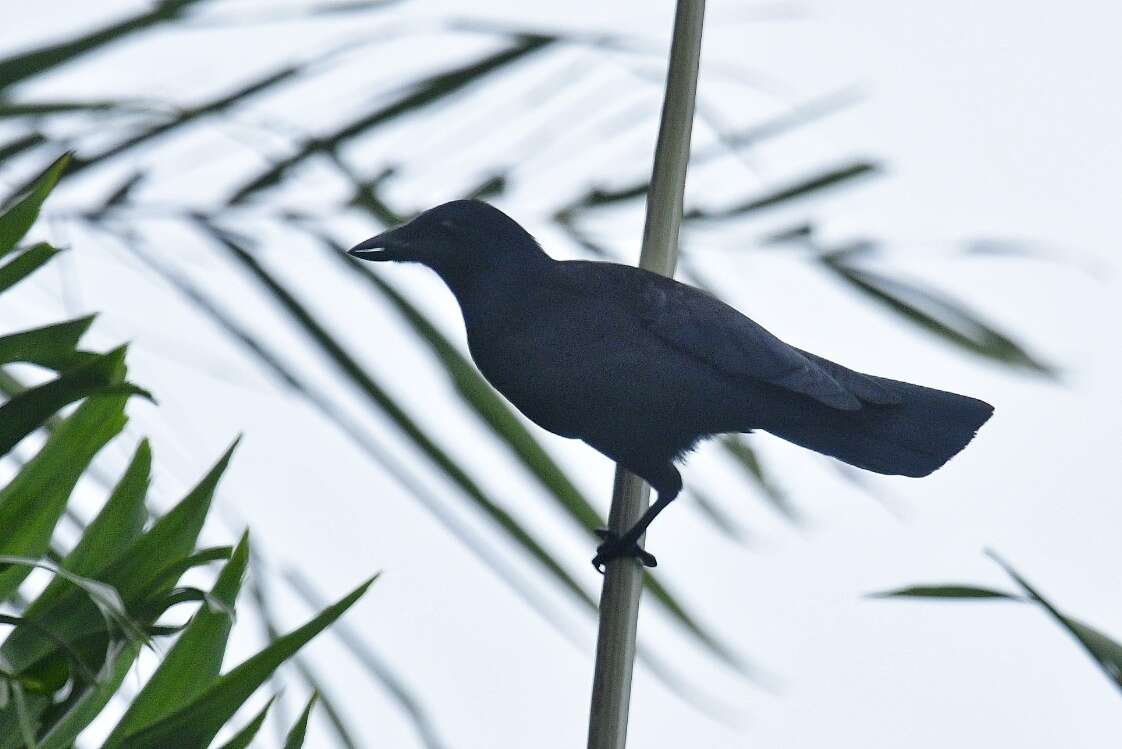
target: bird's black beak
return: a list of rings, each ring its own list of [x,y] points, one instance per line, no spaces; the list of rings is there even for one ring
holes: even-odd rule
[[[390,230],[368,239],[352,247],[347,253],[352,256],[363,260],[374,261],[389,261],[402,259],[401,251],[405,245],[395,237],[395,230]]]

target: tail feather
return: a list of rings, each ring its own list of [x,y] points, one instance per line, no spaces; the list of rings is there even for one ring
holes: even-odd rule
[[[932,473],[964,448],[993,413],[993,406],[978,399],[899,381],[864,375],[893,396],[894,403],[865,403],[859,411],[842,411],[808,400],[799,407],[796,417],[764,428],[772,434],[809,449],[832,456],[852,465],[882,474],[921,477]]]

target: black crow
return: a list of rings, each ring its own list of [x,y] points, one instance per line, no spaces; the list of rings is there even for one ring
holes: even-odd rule
[[[929,475],[962,449],[994,411],[988,403],[966,396],[857,372],[785,343],[741,313],[708,294],[652,272],[612,262],[554,261],[516,221],[484,202],[461,199],[432,208],[407,223],[356,245],[348,253],[365,261],[417,261],[435,270],[456,297],[464,318],[471,355],[484,377],[528,418],[549,432],[583,441],[647,481],[659,497],[633,529],[618,537],[604,531],[593,564],[598,568],[616,557],[633,556],[652,567],[656,559],[637,545],[648,524],[678,495],[683,483],[674,464],[706,436],[760,429],[796,444],[877,473],[918,477]]]

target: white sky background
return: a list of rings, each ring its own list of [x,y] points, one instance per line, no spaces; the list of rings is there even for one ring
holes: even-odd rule
[[[1122,11],[1102,2],[1074,2],[1046,13],[1012,3],[803,2],[795,18],[754,22],[751,4],[711,2],[702,75],[703,107],[730,125],[750,123],[792,104],[857,83],[866,97],[857,105],[748,154],[752,172],[737,162],[693,172],[691,196],[713,206],[857,155],[883,159],[890,174],[744,224],[737,233],[686,235],[692,258],[729,301],[790,342],[866,371],[970,393],[994,403],[998,413],[966,452],[926,481],[867,477],[881,503],[839,479],[829,465],[766,436],[752,438],[809,521],[802,529],[786,525],[706,448],[683,471],[751,532],[748,549],[719,536],[686,501],[668,511],[648,537],[664,579],[711,628],[782,682],[777,692],[762,691],[714,662],[651,606],[640,620],[646,643],[690,682],[731,710],[732,724],[706,719],[640,667],[633,696],[632,747],[786,747],[1105,746],[1122,713],[1120,696],[1074,643],[1038,610],[1015,605],[862,601],[869,591],[925,582],[968,582],[1014,589],[981,549],[996,549],[1067,612],[1122,637],[1120,508],[1117,481],[1122,366],[1117,325],[1122,316],[1116,229],[1122,148],[1117,37]],[[78,311],[105,310],[92,339],[99,345],[132,339],[133,378],[156,391],[162,407],[133,406],[132,432],[153,435],[160,496],[165,504],[207,467],[237,431],[246,435],[219,498],[225,516],[249,523],[269,558],[298,568],[334,597],[377,569],[386,573],[347,619],[413,687],[450,747],[575,747],[584,742],[594,626],[411,454],[224,260],[175,227],[155,226],[158,250],[323,382],[404,460],[419,469],[458,517],[481,533],[541,591],[579,643],[575,646],[523,603],[316,414],[264,376],[232,345],[110,243],[55,221],[51,236],[76,247],[63,273],[48,271],[19,302],[0,305],[4,330]],[[447,132],[487,132],[486,104],[476,108],[479,125],[448,117],[405,122],[353,151],[355,162],[373,174],[392,159],[434,155],[391,193],[411,209],[452,197],[508,149],[528,154],[503,207],[527,224],[556,256],[577,253],[545,224],[543,211],[593,173],[602,183],[646,172],[660,92],[629,70],[658,73],[659,58],[610,57],[573,49],[571,101],[584,100],[588,120],[634,103],[652,124],[613,140],[554,101],[538,117],[469,148]],[[260,256],[363,355],[364,363],[554,549],[590,591],[598,588],[588,540],[551,509],[534,483],[456,405],[448,380],[393,316],[304,240],[273,229]],[[792,250],[750,251],[751,243],[771,229],[811,216],[838,242],[864,235],[886,240],[889,250],[876,267],[918,278],[960,298],[1065,372],[1059,384],[1014,374],[960,354],[838,287]],[[339,34],[236,27],[205,50],[189,32],[155,38],[167,66],[139,69],[123,50],[82,71],[63,71],[37,93],[92,97],[121,92],[186,99],[223,89],[223,65],[261,70]],[[397,39],[330,90],[300,89],[304,96],[246,116],[321,126],[357,109],[370,78],[380,83],[430,60],[435,37]],[[568,3],[555,9],[491,0],[470,6],[472,15],[532,26],[623,31],[665,45],[672,3]],[[260,163],[247,148],[216,160],[253,129],[227,123],[176,148],[153,180],[152,201],[211,203],[216,181]],[[311,651],[369,746],[419,746],[402,714],[325,635]],[[21,24],[0,36],[4,49],[108,17],[107,5],[54,1],[20,9]],[[601,509],[606,509],[612,466],[589,448],[535,431]],[[462,332],[451,296],[420,267],[384,270],[461,342]],[[623,257],[635,259],[641,216],[631,211],[609,214],[589,228]],[[343,197],[340,183],[313,168],[283,202],[313,210]],[[1045,249],[1046,260],[965,256],[961,243],[980,238],[1016,239]],[[419,3],[405,17],[465,16],[467,4]],[[765,93],[725,82],[732,67],[756,71]],[[340,216],[338,237],[364,239],[375,227]],[[230,663],[249,653],[257,634],[246,620]],[[308,613],[285,599],[286,621],[295,625]],[[321,715],[307,746],[328,746]],[[104,187],[130,173],[127,164],[105,173]],[[306,696],[291,688],[286,696],[291,712]],[[469,57],[484,44],[472,39],[458,43]],[[593,63],[608,69],[595,77],[579,72]],[[282,154],[281,140],[253,145]],[[231,538],[215,523],[211,541]],[[698,143],[713,135],[699,122]]]

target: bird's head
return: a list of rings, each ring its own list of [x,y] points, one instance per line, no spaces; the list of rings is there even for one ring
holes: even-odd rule
[[[478,200],[457,200],[431,208],[410,221],[364,241],[349,250],[348,254],[360,259],[372,261],[406,261],[423,263],[446,277],[493,266],[507,257],[544,255],[534,239],[520,225],[497,208]]]

